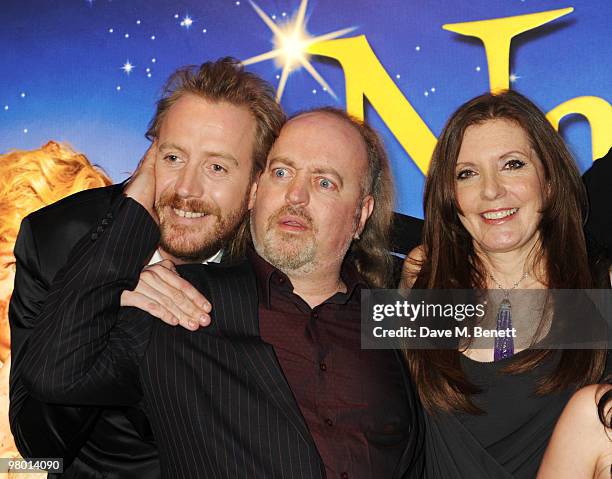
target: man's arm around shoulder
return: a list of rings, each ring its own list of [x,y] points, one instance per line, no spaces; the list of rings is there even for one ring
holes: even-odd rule
[[[136,375],[139,360],[146,348],[150,326],[146,313],[130,308],[118,309],[121,291],[135,288],[142,267],[160,239],[157,225],[140,205],[128,198],[121,198],[114,206],[111,212],[94,232],[80,240],[71,253],[67,264],[57,275],[42,307],[39,319],[30,336],[23,360],[23,382],[33,396],[44,401],[73,404],[124,405],[136,403],[141,396]],[[132,325],[144,318],[139,338]],[[128,321],[127,317],[136,319]]]

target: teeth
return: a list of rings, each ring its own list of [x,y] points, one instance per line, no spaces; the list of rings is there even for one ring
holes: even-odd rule
[[[205,216],[205,214],[203,213],[194,212],[181,210],[174,208],[173,209],[174,213],[178,216],[180,217],[193,218],[199,218]]]
[[[511,208],[511,209],[493,212],[491,212],[483,213],[482,216],[487,219],[493,220],[494,219],[499,219],[507,217],[514,214],[518,211],[518,208]]]

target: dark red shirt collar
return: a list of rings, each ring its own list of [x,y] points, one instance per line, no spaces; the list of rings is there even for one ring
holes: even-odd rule
[[[258,290],[258,297],[261,304],[270,310],[270,298],[271,282],[274,281],[289,291],[293,292],[293,287],[289,278],[282,272],[269,263],[259,255],[253,248],[248,248],[247,255],[249,260],[254,268],[257,280]],[[347,288],[347,293],[337,293],[327,300],[328,303],[343,304],[347,303],[355,294],[359,294],[362,288],[367,288],[368,286],[366,282],[360,274],[351,258],[347,256],[344,261],[341,270],[341,278]]]

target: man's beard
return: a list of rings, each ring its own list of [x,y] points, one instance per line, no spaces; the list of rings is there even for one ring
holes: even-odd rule
[[[217,205],[198,199],[182,199],[173,193],[169,192],[162,194],[154,206],[159,219],[161,233],[160,248],[174,257],[187,262],[201,262],[214,255],[234,237],[247,211],[248,198],[245,197],[241,205],[236,209],[223,214]],[[180,210],[206,214],[206,216],[193,220],[193,225],[178,224],[173,222],[172,217],[173,213],[169,211],[174,208]],[[211,222],[209,216],[215,219],[214,223],[202,227],[199,223],[204,221]]]
[[[253,244],[258,254],[276,268],[285,273],[300,271],[307,274],[313,271],[316,265],[317,249],[316,237],[317,229],[311,216],[302,208],[291,206],[284,206],[267,220],[261,244],[257,241],[254,229],[254,210],[251,211],[250,225]],[[278,230],[278,220],[287,214],[301,218],[308,229],[300,233],[293,233]]]

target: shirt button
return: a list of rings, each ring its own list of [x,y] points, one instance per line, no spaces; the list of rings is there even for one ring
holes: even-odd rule
[[[342,479],[348,479],[349,477],[348,473],[344,472],[343,473],[342,472],[340,476],[341,478]]]
[[[325,418],[325,422],[328,426],[332,427],[333,425],[333,421],[331,419],[327,418],[326,420]]]
[[[317,312],[313,312],[312,315],[312,316],[314,319],[318,319],[319,317],[319,316]]]
[[[281,284],[282,284],[286,281],[285,280],[283,277],[279,277],[278,279],[278,283]]]
[[[325,372],[326,370],[327,372],[327,367],[326,363],[322,362],[321,362],[319,366],[320,366],[320,370]]]

